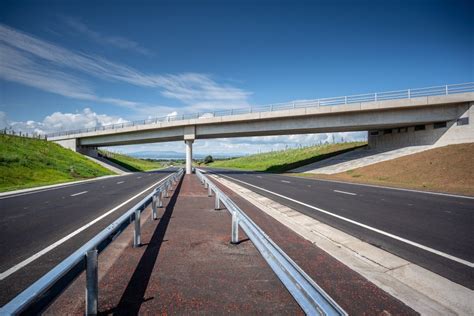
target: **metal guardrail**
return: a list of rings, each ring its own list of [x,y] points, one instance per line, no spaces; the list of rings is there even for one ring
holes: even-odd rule
[[[215,111],[201,112],[188,114],[172,115],[136,121],[131,121],[122,123],[106,125],[99,127],[90,128],[56,132],[47,134],[48,137],[64,136],[82,133],[97,131],[152,124],[164,122],[177,121],[203,118],[229,116],[259,112],[268,112],[293,109],[319,107],[322,106],[330,106],[389,100],[402,99],[408,99],[420,97],[432,96],[449,95],[470,92],[474,92],[474,82],[446,85],[393,91],[363,94],[337,97],[306,100],[299,100],[283,103],[277,103],[266,105],[236,109]]]
[[[239,239],[238,236],[239,226],[253,243],[276,274],[307,315],[348,315],[345,311],[321,288],[280,248],[252,220],[224,193],[200,170],[196,168],[196,174],[202,183],[208,190],[208,197],[215,193],[215,209],[221,209],[221,201],[232,216],[231,243],[238,243]]]
[[[182,169],[166,177],[152,192],[103,230],[51,270],[5,305],[0,310],[0,315],[39,314],[43,310],[81,273],[86,270],[86,306],[85,311],[86,315],[97,315],[98,299],[98,254],[104,250],[132,221],[135,223],[134,228],[133,246],[137,247],[141,245],[140,220],[141,213],[151,202],[152,208],[151,216],[153,220],[157,220],[157,208],[162,206],[162,199],[169,196],[169,191],[173,183],[177,182],[183,174],[183,169]]]

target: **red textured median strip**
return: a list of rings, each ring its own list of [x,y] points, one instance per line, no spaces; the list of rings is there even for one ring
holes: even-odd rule
[[[241,243],[237,245],[230,245],[231,218],[226,210],[214,211],[214,198],[207,197],[207,192],[194,176],[186,176],[167,203],[166,208],[159,211],[159,220],[145,223],[142,228],[142,241],[145,245],[135,250],[129,246],[119,253],[107,249],[99,258],[103,265],[108,255],[120,257],[99,281],[99,311],[103,313],[126,314],[187,314],[191,313],[214,314],[230,313],[235,314],[303,314],[300,308],[264,260],[250,241],[245,241],[246,237],[241,234]],[[62,312],[82,314],[84,310],[83,297],[76,295],[84,291],[83,283],[80,279],[74,286],[65,293],[49,311],[49,313]]]

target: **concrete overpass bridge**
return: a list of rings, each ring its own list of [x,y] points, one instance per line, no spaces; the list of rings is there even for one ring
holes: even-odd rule
[[[191,172],[192,152],[192,145],[195,139],[205,139],[231,137],[280,135],[357,131],[368,131],[369,146],[392,148],[416,145],[443,145],[474,141],[474,83],[460,84],[331,98],[290,102],[265,106],[215,112],[177,115],[135,122],[130,122],[89,129],[60,132],[48,135],[48,139],[70,149],[92,156],[98,147],[184,140],[186,144],[187,172]]]

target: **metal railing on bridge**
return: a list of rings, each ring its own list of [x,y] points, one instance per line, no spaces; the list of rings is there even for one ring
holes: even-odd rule
[[[359,103],[403,99],[408,99],[420,97],[448,95],[471,92],[474,92],[474,81],[469,83],[455,84],[402,90],[371,93],[337,97],[306,100],[299,100],[283,103],[277,103],[266,105],[226,110],[211,111],[185,114],[178,114],[142,120],[113,124],[90,128],[56,132],[46,135],[49,137],[65,136],[96,131],[115,129],[127,127],[144,125],[175,121],[194,119],[229,116],[259,112],[268,112],[292,109],[309,108],[324,106],[332,106]]]

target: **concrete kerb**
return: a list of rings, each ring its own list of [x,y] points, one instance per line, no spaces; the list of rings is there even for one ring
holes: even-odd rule
[[[423,315],[474,315],[474,307],[471,303],[474,296],[474,291],[457,284],[432,272],[390,253],[375,247],[341,231],[251,191],[219,176],[211,175],[214,179],[227,187],[244,199],[250,202],[266,213],[320,248],[385,291],[403,302]]]

